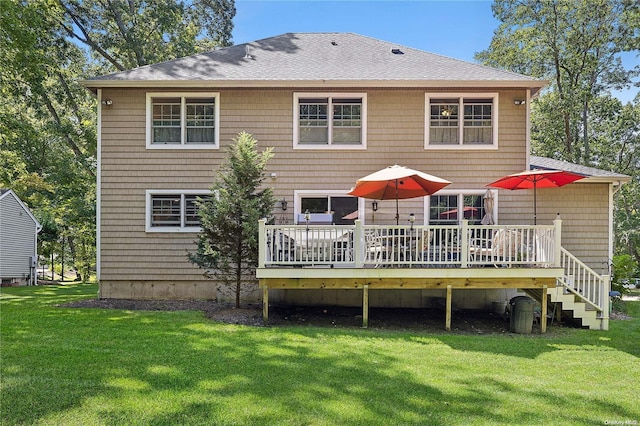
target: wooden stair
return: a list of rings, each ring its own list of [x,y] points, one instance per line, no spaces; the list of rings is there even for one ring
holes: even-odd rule
[[[581,297],[571,292],[559,283],[558,287],[547,290],[548,305],[548,310],[547,315],[551,315],[549,320],[549,324],[556,322],[563,318],[576,322],[582,327],[594,330],[608,330],[608,315],[599,311],[590,304],[581,299]],[[542,302],[542,289],[524,289],[523,291],[535,300],[540,303]]]

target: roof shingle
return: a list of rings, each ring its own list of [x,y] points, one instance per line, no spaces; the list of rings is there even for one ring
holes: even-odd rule
[[[593,178],[626,181],[630,180],[630,176],[610,171],[595,168],[544,157],[531,156],[530,161],[530,165],[532,169],[562,170],[580,174]]]
[[[134,69],[97,77],[84,82],[89,87],[100,87],[100,82],[133,81],[143,82],[158,81],[261,81],[266,82],[289,81],[414,81],[507,82],[528,87],[542,87],[546,82],[523,75],[446,57],[416,49],[351,33],[288,33],[277,36]]]

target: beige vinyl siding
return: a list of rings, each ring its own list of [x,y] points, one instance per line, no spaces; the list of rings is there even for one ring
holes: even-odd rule
[[[145,280],[195,282],[204,280],[201,271],[186,260],[186,251],[194,248],[195,233],[145,233],[145,190],[201,190],[210,188],[215,170],[225,160],[226,148],[241,130],[247,131],[257,138],[261,147],[274,147],[274,158],[268,163],[268,173],[277,172],[277,179],[266,178],[265,184],[273,187],[276,199],[286,198],[289,203],[288,212],[282,213],[276,205],[274,212],[283,220],[292,224],[294,190],[331,190],[348,191],[358,178],[389,165],[400,164],[430,173],[452,181],[449,189],[478,189],[501,176],[524,169],[526,154],[525,124],[527,107],[513,105],[514,98],[526,98],[525,90],[499,90],[499,150],[424,150],[425,92],[436,93],[434,88],[417,89],[323,88],[317,93],[346,91],[368,93],[367,150],[293,150],[293,89],[215,89],[220,95],[220,149],[179,149],[147,150],[145,144],[145,90],[103,89],[103,98],[113,99],[113,105],[102,107],[101,242],[101,278],[104,285],[115,281],[134,282]],[[413,212],[421,222],[423,212],[423,199],[405,200],[400,203],[401,220]],[[375,217],[376,223],[393,223],[394,201],[382,201]],[[371,221],[370,203],[367,199],[366,220]],[[454,88],[455,92],[470,92]]]
[[[609,184],[582,184],[578,182],[561,188],[557,192],[550,189],[542,191],[543,212],[548,217],[554,216],[553,206],[562,206],[558,210],[563,221],[562,233],[563,237],[561,245],[600,274],[608,274],[608,267],[611,261],[609,257],[609,229],[610,215],[608,203]]]
[[[608,204],[609,184],[603,183],[581,183],[577,182],[560,188],[545,188],[537,190],[537,224],[551,224],[559,212],[562,220],[562,246],[600,274],[608,274],[609,254],[609,209]],[[532,190],[498,190],[498,224],[533,224],[533,206],[534,199]]]

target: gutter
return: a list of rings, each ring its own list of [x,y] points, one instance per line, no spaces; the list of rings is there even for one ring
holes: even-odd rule
[[[104,80],[100,79],[79,81],[80,85],[88,89],[111,88],[235,88],[269,88],[336,87],[353,88],[360,87],[383,88],[445,88],[451,90],[458,88],[467,88],[486,89],[490,88],[511,89],[532,89],[532,97],[549,82],[540,80],[530,81],[520,80],[380,80],[342,79],[321,79],[303,80],[299,79],[257,80],[185,80],[168,78],[160,80]]]

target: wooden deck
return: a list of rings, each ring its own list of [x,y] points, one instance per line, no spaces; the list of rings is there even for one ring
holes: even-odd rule
[[[256,274],[263,292],[263,320],[268,322],[269,289],[334,289],[357,290],[362,292],[363,327],[367,327],[369,290],[382,289],[446,289],[446,312],[445,329],[451,329],[451,296],[453,291],[476,289],[541,289],[542,312],[546,312],[547,290],[556,286],[556,281],[564,275],[560,263],[560,220],[552,226],[470,226],[466,222],[459,226],[406,227],[394,226],[364,226],[358,220],[354,226],[281,226],[260,224],[260,259]],[[541,331],[546,332],[546,315],[541,315]]]

